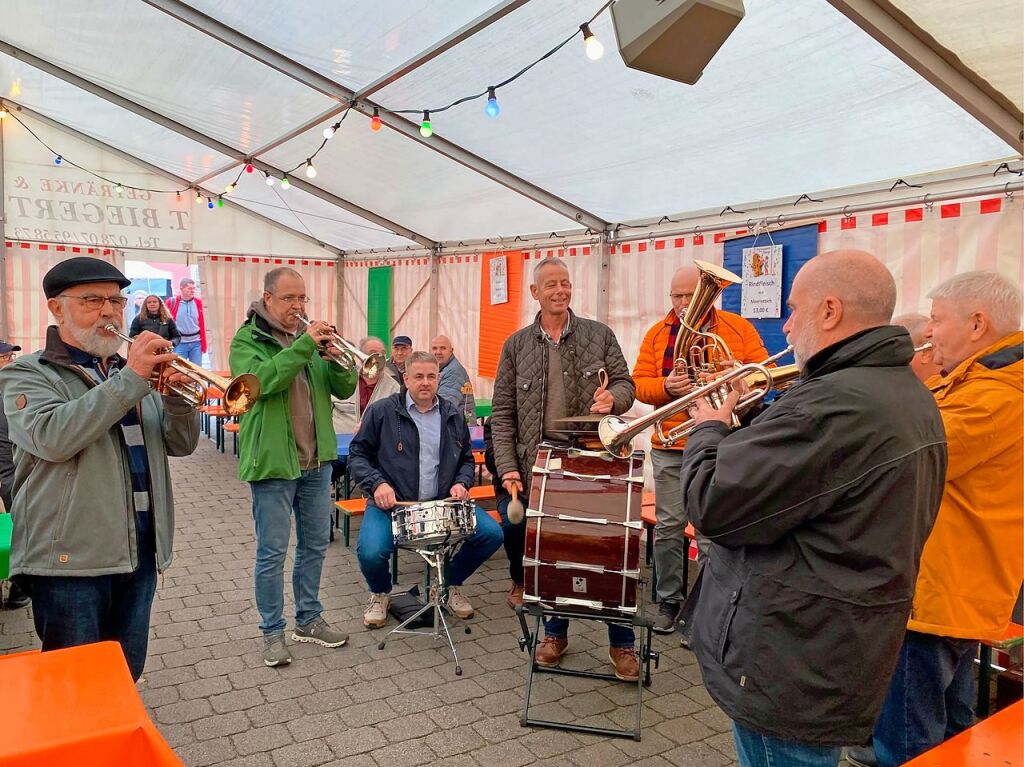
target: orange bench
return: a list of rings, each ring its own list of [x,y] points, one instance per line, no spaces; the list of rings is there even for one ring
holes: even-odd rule
[[[346,547],[350,546],[350,523],[352,517],[360,516],[365,512],[366,504],[366,498],[357,498],[353,499],[343,500],[335,502],[335,527],[338,527],[338,519],[341,515],[341,525],[343,533],[344,544]],[[495,500],[495,493],[492,485],[481,485],[469,488],[469,498],[474,501]],[[487,513],[500,523],[500,515],[493,510]]]
[[[905,767],[1021,767],[1024,763],[1022,756],[1024,752],[1024,701],[1018,701],[923,754],[906,763]]]

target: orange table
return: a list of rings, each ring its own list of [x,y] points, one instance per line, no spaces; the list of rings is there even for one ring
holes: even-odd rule
[[[114,642],[104,642],[45,653],[32,652],[0,656],[0,678],[5,700],[0,740],[0,764],[4,767],[98,767],[102,765],[131,765],[135,767],[183,767],[181,763],[153,725],[137,692],[119,645]]]
[[[906,763],[904,767],[1020,767],[1024,764],[1024,701],[1019,701],[936,747]]]

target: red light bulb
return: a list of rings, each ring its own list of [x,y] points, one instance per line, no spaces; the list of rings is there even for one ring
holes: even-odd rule
[[[250,174],[254,172],[254,167],[251,163],[247,163],[245,167],[245,172]]]

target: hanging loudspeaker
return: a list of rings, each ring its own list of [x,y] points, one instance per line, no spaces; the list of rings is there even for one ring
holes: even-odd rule
[[[627,67],[692,85],[701,77],[704,69],[743,17],[744,11],[742,0],[617,0],[610,9],[620,52]]]

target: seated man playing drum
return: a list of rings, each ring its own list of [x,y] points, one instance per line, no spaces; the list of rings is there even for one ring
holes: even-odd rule
[[[368,629],[386,625],[392,581],[388,565],[395,546],[390,512],[399,503],[447,499],[466,500],[474,475],[471,439],[462,411],[437,395],[439,374],[437,359],[425,352],[413,352],[406,362],[404,377],[406,390],[370,404],[364,413],[360,429],[351,442],[349,458],[350,473],[369,498],[356,545],[359,564],[371,595],[362,620]],[[467,578],[502,545],[503,534],[499,525],[481,509],[475,509],[476,532],[464,541],[449,565],[449,607],[457,618],[471,618],[475,611],[460,589]]]

